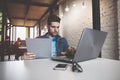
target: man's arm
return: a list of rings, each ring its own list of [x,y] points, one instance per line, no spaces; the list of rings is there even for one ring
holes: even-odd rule
[[[67,40],[64,38],[60,38],[57,43],[58,43],[57,46],[58,48],[58,46],[60,47],[56,50],[59,50],[60,54],[61,55],[65,55],[66,53],[66,51],[69,47]]]

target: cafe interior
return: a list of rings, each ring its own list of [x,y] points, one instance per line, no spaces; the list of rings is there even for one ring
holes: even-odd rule
[[[60,29],[59,33],[61,36],[66,38],[70,46],[76,48],[83,30],[85,28],[89,28],[103,31],[108,32],[108,33],[107,37],[105,41],[99,57],[107,58],[112,59],[119,60],[120,52],[120,32],[119,34],[120,28],[119,30],[120,24],[119,25],[120,21],[119,15],[120,16],[119,10],[120,4],[120,0],[71,0],[1,0],[0,3],[0,61],[12,61],[16,60],[15,56],[17,55],[15,54],[20,54],[17,59],[18,60],[22,60],[23,53],[26,52],[26,46],[25,39],[28,38],[35,38],[38,36],[44,35],[48,30],[47,27],[47,19],[49,15],[54,14],[60,17],[61,18]],[[15,48],[14,44],[19,38],[21,41],[21,45],[19,48],[19,50]]]

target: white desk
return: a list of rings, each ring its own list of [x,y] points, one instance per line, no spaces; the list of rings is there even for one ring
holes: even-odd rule
[[[57,64],[62,62],[58,62],[47,59],[27,60],[29,61],[14,61],[4,62],[0,62],[0,80],[120,80],[120,61],[106,59],[102,59],[98,58],[98,59],[91,60],[79,63],[82,67],[83,68],[83,72],[82,73],[72,72],[71,70],[71,66],[68,66],[67,70],[63,71],[59,70],[53,70],[53,67]]]

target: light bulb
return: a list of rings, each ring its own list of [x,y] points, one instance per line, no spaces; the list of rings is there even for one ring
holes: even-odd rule
[[[73,4],[73,7],[76,7],[76,4]]]
[[[62,19],[63,15],[63,14],[61,14],[60,16]]]
[[[65,9],[66,12],[70,10],[69,9],[67,5]]]

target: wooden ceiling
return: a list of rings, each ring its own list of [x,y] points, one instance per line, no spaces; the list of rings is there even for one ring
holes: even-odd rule
[[[38,21],[42,18],[49,12],[51,8],[53,8],[59,4],[59,3],[63,1],[64,0],[6,0],[5,5],[5,11],[7,15],[7,16],[10,20],[11,24],[15,26],[31,27],[32,27],[36,25]]]

